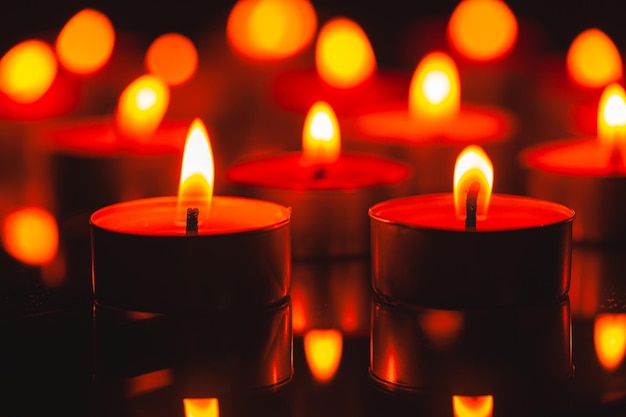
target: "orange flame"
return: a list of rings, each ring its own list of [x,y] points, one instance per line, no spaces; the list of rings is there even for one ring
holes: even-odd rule
[[[32,103],[42,97],[48,90],[56,77],[58,64],[52,48],[47,43],[37,40],[30,40],[19,43],[12,48],[0,59],[0,89],[16,102],[23,103]]]
[[[447,30],[449,42],[456,51],[467,58],[477,61],[486,61],[501,58],[511,51],[517,39],[518,31],[518,25],[514,14],[504,2],[499,0],[462,0],[453,12],[449,21]]]
[[[601,97],[598,112],[598,138],[600,142],[612,147],[617,147],[621,145],[626,138],[626,94],[623,87],[616,83],[614,83],[605,88]]]
[[[227,22],[227,38],[232,48],[247,58],[264,61],[279,60],[293,56],[307,47],[312,41],[317,25],[317,16],[311,3],[307,0],[239,0],[232,9]]]
[[[329,21],[322,27],[318,36],[315,53],[316,66],[319,76],[328,84],[337,88],[349,88],[357,86],[372,76],[376,68],[376,59],[367,35],[356,22],[346,18],[336,18]]]
[[[598,29],[592,28],[584,31],[577,36],[571,44],[567,54],[566,62],[568,74],[573,81],[584,87],[597,88],[608,85],[610,83],[619,80],[622,76],[622,61],[618,50],[613,42],[605,33]]]
[[[184,398],[183,401],[185,413],[185,417],[219,417],[219,402],[217,398]]]
[[[492,417],[493,411],[494,400],[492,395],[476,396],[462,396],[454,395],[452,397],[452,401],[454,417]]]
[[[33,265],[41,265],[49,263],[55,258],[58,248],[58,230],[56,221],[50,213],[42,208],[29,206],[21,208],[9,214],[4,218],[2,234],[2,241],[7,252],[12,256],[21,262]]]
[[[422,59],[414,72],[411,82],[409,94],[409,113],[414,120],[424,121],[428,124],[442,125],[457,116],[460,108],[460,84],[458,71],[456,65],[450,56],[442,52],[431,52]]]
[[[122,93],[119,98],[116,116],[117,127],[124,136],[136,139],[144,140],[154,134],[162,120],[169,104],[169,87],[159,78],[152,75],[143,75],[138,78],[129,85]]]
[[[477,202],[477,218],[484,219],[487,214],[493,186],[493,166],[491,161],[482,148],[474,145],[470,145],[463,150],[457,158],[454,171],[454,182],[453,187],[454,191],[455,209],[458,217],[466,217],[466,192],[475,181],[480,185]]]
[[[626,314],[613,314],[607,313],[598,315],[595,320],[594,327],[594,342],[596,353],[601,365],[607,370],[613,370],[619,367],[623,361],[626,351]]]
[[[331,106],[325,102],[320,101],[313,104],[306,117],[303,130],[303,160],[308,163],[317,164],[325,164],[334,162],[338,159],[340,154],[341,142],[339,126],[336,116]]]
[[[108,61],[113,51],[115,40],[115,32],[113,26],[106,15],[96,10],[87,8],[79,12],[68,21],[58,35],[56,42],[56,49],[59,60],[64,67],[70,71],[79,74],[90,74],[102,68]]]
[[[198,64],[198,54],[193,42],[186,37],[176,33],[170,33],[161,36],[154,40],[148,49],[145,63],[148,71],[158,76],[164,81],[170,85],[179,85],[185,82],[191,78],[195,72]]]
[[[337,371],[341,360],[343,341],[342,333],[338,330],[334,329],[328,329],[324,330],[310,330],[304,336],[304,346],[306,359],[310,369],[315,379],[322,383],[330,381],[334,376]]]

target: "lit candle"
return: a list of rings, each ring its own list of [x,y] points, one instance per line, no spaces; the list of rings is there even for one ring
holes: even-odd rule
[[[577,220],[574,225],[573,236],[574,241],[597,243],[615,241],[623,241],[626,230],[626,221],[623,215],[625,201],[619,197],[626,193],[626,165],[624,161],[624,141],[626,137],[626,95],[623,88],[617,84],[611,84],[603,92],[597,114],[597,137],[570,139],[538,145],[527,149],[521,156],[522,163],[528,171],[527,186],[527,194],[541,198],[545,198],[565,204],[576,210]]]
[[[438,307],[458,307],[508,305],[553,301],[562,298],[569,290],[571,249],[571,231],[574,214],[572,210],[552,202],[518,196],[491,194],[492,170],[487,157],[479,147],[471,146],[459,155],[455,169],[454,194],[433,194],[403,198],[384,202],[370,208],[372,235],[372,265],[373,287],[378,294],[401,302]]]
[[[340,153],[340,135],[339,126],[333,110],[327,103],[319,102],[312,106],[306,118],[303,133],[303,152],[293,152],[237,164],[227,170],[227,178],[239,187],[243,194],[278,202],[293,208],[294,214],[292,221],[292,250],[295,258],[337,257],[367,255],[369,251],[369,226],[366,212],[369,206],[392,196],[401,196],[406,190],[410,171],[404,164],[391,160],[374,156],[344,153]]]
[[[513,188],[513,141],[514,122],[512,116],[505,111],[494,108],[471,106],[461,102],[461,88],[456,64],[446,53],[436,51],[427,55],[422,59],[414,72],[407,101],[381,104],[377,109],[360,113],[347,123],[347,136],[353,138],[349,145],[366,151],[400,158],[409,162],[416,172],[415,192],[419,193],[442,192],[448,189],[451,181],[451,171],[444,168],[452,165],[456,156],[465,146],[474,143],[485,147],[493,157],[499,174],[502,189]]]
[[[161,197],[118,203],[98,210],[91,216],[94,293],[98,302],[130,310],[154,312],[170,312],[184,310],[208,310],[233,305],[242,301],[254,305],[268,305],[285,299],[289,286],[289,231],[290,209],[271,202],[233,197],[212,197],[213,179],[213,165],[207,133],[201,121],[195,120],[190,127],[185,149],[178,197]]]

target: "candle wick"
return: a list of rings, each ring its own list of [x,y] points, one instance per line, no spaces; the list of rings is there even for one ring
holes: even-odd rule
[[[326,176],[326,170],[324,166],[320,166],[316,167],[313,173],[313,179],[316,180],[320,180],[325,178]]]
[[[480,188],[480,184],[477,182],[473,182],[470,186],[467,193],[466,202],[466,223],[465,221],[466,230],[471,231],[476,229],[477,200]]]
[[[196,236],[198,233],[198,224],[199,208],[187,208],[186,225],[186,236]]]

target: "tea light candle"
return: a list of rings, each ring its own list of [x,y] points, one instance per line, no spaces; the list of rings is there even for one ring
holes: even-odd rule
[[[340,154],[340,134],[337,119],[332,109],[327,103],[317,102],[311,108],[306,118],[303,134],[303,152],[285,153],[277,156],[240,163],[229,168],[226,173],[228,179],[235,184],[243,195],[261,198],[293,207],[294,215],[292,221],[292,249],[294,257],[299,259],[325,257],[361,256],[369,254],[369,230],[367,210],[371,205],[391,197],[403,195],[408,189],[409,168],[404,164],[388,159],[368,155]]]
[[[290,259],[289,232],[290,209],[270,202],[232,197],[212,197],[213,175],[212,157],[207,134],[202,122],[196,119],[190,127],[183,160],[179,197],[162,197],[129,201],[104,207],[91,215],[93,277],[94,293],[98,303],[129,310],[164,313],[204,310],[229,307],[241,302],[251,305],[268,305],[284,299],[288,296]]]
[[[372,273],[374,290],[384,298],[407,303],[442,308],[514,305],[552,301],[562,298],[568,291],[570,278],[571,230],[574,214],[572,210],[553,202],[512,195],[491,195],[493,168],[481,148],[470,146],[460,154],[455,169],[454,194],[434,194],[396,199],[380,203],[370,208],[372,239]]]
[[[623,88],[617,84],[613,84],[604,89],[597,114],[598,137],[571,139],[538,145],[526,149],[521,156],[521,160],[528,173],[527,180],[527,193],[532,196],[553,200],[574,208],[577,214],[577,221],[574,225],[573,238],[577,242],[600,243],[623,241],[626,230],[626,220],[622,217],[626,202],[619,197],[626,194],[626,166],[624,162],[622,138],[626,137],[626,95]]]

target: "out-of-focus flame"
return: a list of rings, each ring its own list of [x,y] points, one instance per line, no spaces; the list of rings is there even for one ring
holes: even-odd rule
[[[320,101],[313,104],[306,117],[303,130],[303,159],[306,163],[313,164],[325,164],[334,162],[339,158],[341,145],[341,137],[337,118],[332,108],[328,103]]]
[[[487,215],[491,195],[493,186],[493,166],[491,161],[487,155],[481,147],[474,145],[470,145],[463,150],[457,158],[454,170],[454,181],[453,185],[455,205],[455,210],[459,218],[464,218],[466,215],[466,195],[468,190],[473,183],[477,182],[480,187],[477,200],[477,218],[484,219]]]
[[[453,48],[466,58],[477,61],[486,61],[493,60],[503,57],[511,51],[516,43],[518,32],[518,25],[514,14],[504,2],[499,0],[462,0],[451,15],[447,29],[448,39]]]
[[[158,76],[169,85],[179,85],[190,79],[195,73],[198,63],[198,54],[193,42],[183,35],[175,33],[168,33],[161,36],[154,40],[148,49],[146,55],[145,63],[148,71]]]
[[[460,83],[458,71],[456,65],[450,56],[443,52],[436,51],[428,54],[421,60],[414,72],[411,82],[409,94],[409,113],[413,119],[432,126],[443,126],[458,115],[460,107]]]
[[[492,417],[493,413],[494,400],[492,395],[476,396],[462,396],[454,395],[452,398],[453,413],[455,417]]]
[[[10,213],[4,218],[2,232],[2,239],[4,247],[9,254],[21,262],[33,265],[43,265],[49,263],[55,258],[58,248],[58,228],[55,218],[46,210],[38,207],[28,206],[19,209]]]
[[[185,417],[219,417],[219,402],[217,398],[184,398],[183,401],[185,413]]]
[[[317,25],[317,16],[311,3],[307,0],[239,0],[232,9],[227,22],[227,38],[232,48],[243,56],[253,60],[266,61],[281,60],[292,56],[305,49],[312,41]]]
[[[456,340],[463,326],[464,319],[462,313],[456,311],[434,310],[428,310],[421,318],[420,322],[421,326],[424,330],[424,332],[435,346],[442,348],[449,346]]]
[[[115,32],[113,26],[107,16],[96,10],[87,8],[82,10],[73,16],[65,25],[58,35],[56,42],[56,50],[60,63],[69,71],[79,74],[91,74],[102,68],[108,61],[113,51],[115,40]]]
[[[613,83],[605,88],[601,97],[598,110],[598,139],[603,143],[611,147],[618,147],[623,144],[626,138],[626,94],[623,87],[616,83]]]
[[[621,58],[618,50],[612,40],[602,31],[595,28],[591,28],[580,33],[571,44],[567,54],[566,63],[568,74],[573,81],[582,86],[592,88],[599,88],[621,79],[623,71]]]
[[[601,365],[607,370],[613,370],[619,367],[623,361],[626,351],[626,314],[614,314],[606,313],[598,315],[595,319],[594,328],[594,343],[597,356]]]
[[[334,329],[317,329],[309,330],[304,336],[304,347],[306,359],[310,369],[315,379],[322,383],[330,381],[334,376],[337,371],[341,360],[343,343],[343,337],[341,331]]]
[[[123,136],[139,140],[145,140],[154,134],[161,122],[169,105],[169,87],[159,78],[153,75],[143,75],[138,78],[129,85],[121,94],[118,103],[116,114],[116,121],[118,129]]]
[[[39,40],[28,40],[13,46],[0,60],[0,89],[17,103],[31,103],[36,101],[46,93],[52,84],[56,76],[58,67],[57,60],[53,50],[47,43]]]
[[[321,28],[316,45],[315,56],[317,72],[326,83],[336,88],[349,88],[357,86],[372,76],[376,69],[376,59],[367,35],[356,22],[346,18],[336,18],[329,21]]]

